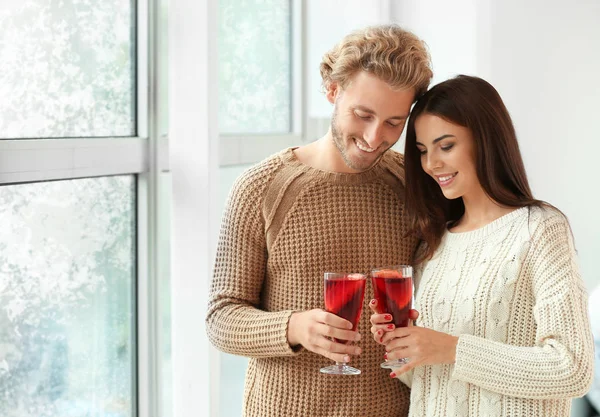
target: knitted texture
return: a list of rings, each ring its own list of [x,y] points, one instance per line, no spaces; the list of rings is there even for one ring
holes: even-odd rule
[[[569,226],[564,216],[552,208],[525,208],[514,211],[475,231],[462,233],[446,233],[434,257],[416,270],[416,305],[421,314],[419,325],[459,337],[455,365],[418,366],[412,374],[411,416],[517,416],[564,417],[570,414],[571,398],[584,395],[590,387],[593,371],[593,345],[587,309],[587,294],[575,262],[576,255]]]
[[[287,325],[292,312],[324,307],[324,272],[332,271],[369,273],[371,268],[410,262],[417,244],[416,240],[404,237],[406,230],[403,211],[403,160],[401,155],[391,150],[371,169],[357,174],[345,174],[320,171],[300,163],[290,148],[252,167],[240,177],[232,189],[223,219],[206,319],[208,336],[213,344],[222,351],[251,358],[246,377],[243,415],[250,417],[348,417],[357,416],[400,417],[408,414],[408,388],[389,377],[379,366],[383,359],[384,349],[375,343],[370,333],[370,311],[367,305],[373,294],[371,283],[367,283],[363,313],[359,324],[361,355],[351,360],[351,364],[363,372],[358,376],[336,376],[320,374],[319,369],[334,363],[328,359],[303,349],[292,350],[287,341]]]

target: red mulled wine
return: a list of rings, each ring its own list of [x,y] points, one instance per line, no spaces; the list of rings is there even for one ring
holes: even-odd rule
[[[366,279],[364,275],[358,274],[350,274],[337,277],[330,277],[325,279],[324,296],[326,310],[351,322],[353,326],[352,330],[356,331],[362,310],[365,290],[365,285]],[[348,343],[348,341],[334,339],[339,343]]]

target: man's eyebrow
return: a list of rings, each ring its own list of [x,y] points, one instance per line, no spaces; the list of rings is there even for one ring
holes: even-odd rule
[[[432,144],[435,144],[440,141],[446,138],[451,137],[455,137],[455,135],[447,134],[445,134],[437,138],[432,141]],[[417,141],[414,143],[417,145],[425,146],[425,145]]]
[[[366,113],[370,114],[374,114],[376,113],[372,110],[366,107],[359,105],[355,106],[354,105],[354,109],[359,110]],[[403,120],[407,119],[409,115],[403,115],[399,116],[394,116],[387,119],[388,120],[394,119]]]

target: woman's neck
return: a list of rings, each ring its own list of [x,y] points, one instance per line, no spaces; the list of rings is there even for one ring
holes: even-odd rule
[[[462,217],[449,228],[453,232],[466,232],[478,229],[483,227],[501,217],[515,210],[515,207],[507,207],[500,204],[493,200],[482,190],[477,195],[463,196],[465,211]]]

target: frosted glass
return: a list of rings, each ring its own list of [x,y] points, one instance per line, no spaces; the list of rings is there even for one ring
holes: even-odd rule
[[[274,0],[219,0],[219,128],[222,133],[290,133],[291,119],[291,14],[290,1]]]
[[[134,384],[135,366],[135,176],[121,176],[6,186],[0,188],[0,416],[8,417],[133,417],[135,398]]]
[[[61,0],[31,0],[23,1],[1,0],[0,5],[0,110],[0,138],[76,137],[135,136],[135,3],[131,0]]]

